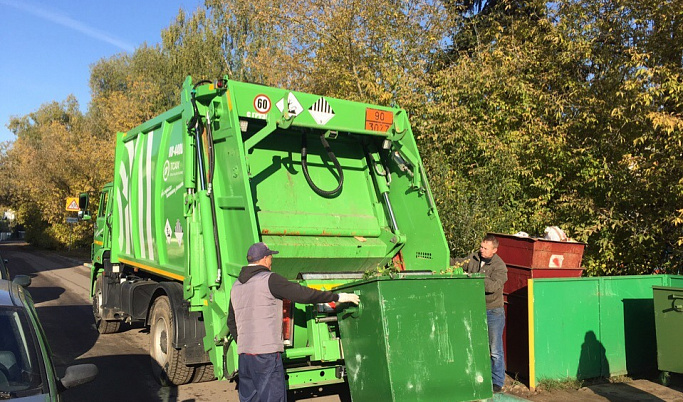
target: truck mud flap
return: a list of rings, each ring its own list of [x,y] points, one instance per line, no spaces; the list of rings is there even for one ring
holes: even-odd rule
[[[205,364],[210,363],[209,353],[204,350],[203,341],[206,332],[201,312],[190,311],[188,302],[183,299],[183,292],[182,287],[179,283],[169,282],[160,282],[158,288],[162,288],[168,296],[175,316],[175,329],[176,339],[174,339],[172,345],[177,349],[181,349],[186,358],[185,363],[189,365],[194,364]]]
[[[155,281],[127,281],[120,285],[121,297],[121,306],[123,311],[131,317],[133,321],[144,320],[146,317],[148,308],[154,291],[158,285]]]

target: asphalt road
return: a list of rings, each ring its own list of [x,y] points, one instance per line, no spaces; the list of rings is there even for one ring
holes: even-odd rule
[[[0,244],[0,255],[9,261],[8,265],[11,275],[24,274],[32,277],[32,283],[29,289],[52,350],[58,374],[62,375],[68,366],[76,364],[93,363],[98,366],[99,373],[95,381],[63,392],[64,402],[113,402],[156,401],[171,402],[180,401],[189,402],[212,401],[230,402],[239,400],[235,384],[227,381],[217,381],[173,387],[162,387],[152,378],[148,351],[149,337],[148,330],[140,326],[123,326],[120,332],[114,334],[100,335],[94,325],[89,295],[90,271],[77,260],[44,251],[38,251],[23,243],[4,243]],[[309,392],[305,394],[290,395],[290,400],[305,400],[314,395]],[[340,397],[336,395],[315,398],[316,401],[339,401]]]

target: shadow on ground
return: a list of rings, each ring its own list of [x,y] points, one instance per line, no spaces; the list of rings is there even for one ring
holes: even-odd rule
[[[93,382],[65,391],[63,397],[63,402],[89,402],[93,401],[104,402],[194,402],[196,399],[185,399],[181,401],[178,398],[178,390],[175,386],[163,387],[155,381],[151,373],[150,364],[150,357],[145,355],[111,355],[86,358],[76,360],[72,364],[81,364],[92,363],[98,367],[99,373],[97,377]],[[58,374],[62,374],[67,367],[57,367]],[[120,384],[113,388],[111,384]],[[106,393],[101,392],[106,389]]]
[[[351,398],[348,384],[343,383],[341,384],[336,384],[324,387],[316,387],[297,390],[292,390],[288,391],[287,401],[293,401],[309,399],[327,396],[337,395],[341,402],[351,402]]]

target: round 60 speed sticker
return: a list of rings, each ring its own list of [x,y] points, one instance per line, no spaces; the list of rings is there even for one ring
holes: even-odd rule
[[[255,110],[259,113],[265,114],[268,113],[271,107],[271,102],[268,96],[264,95],[265,94],[260,94],[255,97],[253,103]]]

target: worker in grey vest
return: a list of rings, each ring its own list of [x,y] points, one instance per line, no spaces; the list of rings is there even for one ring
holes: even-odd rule
[[[264,242],[252,244],[247,253],[248,265],[243,267],[231,291],[229,313],[227,322],[230,333],[236,341],[239,355],[239,397],[241,402],[275,402],[286,401],[286,392],[285,375],[281,354],[284,350],[282,333],[283,311],[283,298],[296,303],[318,303],[333,302],[359,304],[359,296],[352,293],[335,293],[308,288],[288,280],[279,274],[271,272],[273,255],[279,251],[270,250]]]

